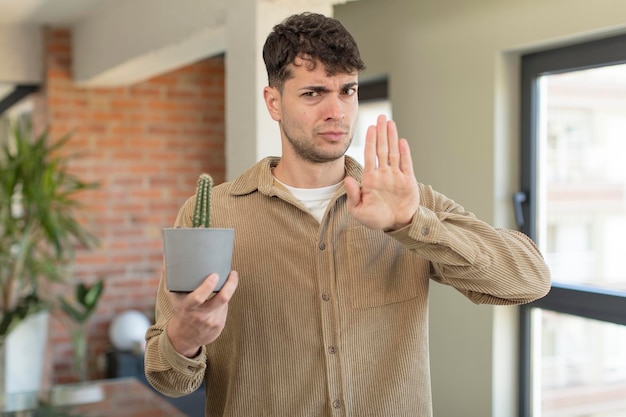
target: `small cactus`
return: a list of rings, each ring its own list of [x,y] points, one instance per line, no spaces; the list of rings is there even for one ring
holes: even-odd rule
[[[211,176],[203,172],[198,178],[196,190],[196,198],[192,223],[193,227],[200,227],[209,228],[211,223],[211,215],[210,211],[212,187],[213,187],[213,180]]]

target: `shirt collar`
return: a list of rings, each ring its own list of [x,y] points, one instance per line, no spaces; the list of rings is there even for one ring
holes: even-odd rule
[[[242,195],[249,194],[257,190],[263,194],[268,195],[274,195],[273,186],[274,188],[274,180],[272,170],[280,162],[280,157],[266,157],[252,166],[235,179],[231,191],[232,195]],[[359,163],[349,156],[345,156],[345,165],[346,175],[355,178],[360,184],[363,170]],[[341,189],[345,189],[342,183]]]

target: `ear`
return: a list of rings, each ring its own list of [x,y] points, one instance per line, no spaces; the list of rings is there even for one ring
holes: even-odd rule
[[[280,93],[276,88],[267,86],[263,89],[264,100],[270,115],[274,121],[281,121],[281,97]]]

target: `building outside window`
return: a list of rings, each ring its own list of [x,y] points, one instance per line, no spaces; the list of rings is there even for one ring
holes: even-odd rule
[[[626,37],[620,37],[523,57],[524,123],[522,189],[527,193],[524,231],[536,240],[550,267],[554,287],[547,297],[522,308],[522,389],[520,397],[520,417],[614,417],[626,415],[626,269],[623,264],[626,257],[626,62]]]

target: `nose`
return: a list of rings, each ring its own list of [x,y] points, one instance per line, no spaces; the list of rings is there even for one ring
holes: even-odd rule
[[[342,101],[341,97],[331,94],[326,97],[326,120],[343,120],[345,116],[345,108],[346,104]]]

